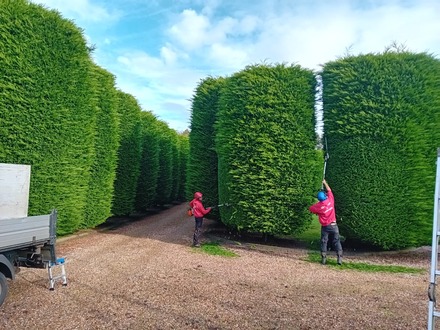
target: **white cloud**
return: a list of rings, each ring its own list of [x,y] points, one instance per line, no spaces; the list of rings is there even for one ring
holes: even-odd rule
[[[209,61],[213,67],[216,67],[216,70],[223,70],[229,72],[234,71],[238,71],[244,68],[249,62],[249,58],[248,53],[245,48],[238,47],[233,45],[228,45],[219,43],[211,45],[208,55]]]
[[[209,41],[206,37],[209,26],[209,21],[207,17],[203,15],[199,15],[193,10],[184,10],[180,16],[181,20],[176,24],[169,29],[169,33],[173,38],[176,42],[188,50],[194,50],[202,46]]]
[[[122,64],[122,69],[127,73],[148,79],[155,79],[159,78],[166,73],[166,67],[163,59],[153,57],[144,52],[134,51],[134,52],[125,54],[117,58],[118,63]]]
[[[161,56],[166,64],[168,65],[172,65],[176,63],[177,58],[177,54],[169,47],[171,46],[163,46],[161,49],[160,54],[161,52]]]

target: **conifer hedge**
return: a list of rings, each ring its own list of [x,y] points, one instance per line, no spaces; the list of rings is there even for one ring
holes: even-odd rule
[[[70,233],[77,229],[83,221],[86,198],[90,175],[90,168],[94,161],[94,130],[96,123],[96,114],[94,100],[94,87],[91,71],[92,64],[82,31],[70,21],[62,18],[56,11],[50,11],[42,7],[23,0],[12,1],[0,0],[0,162],[27,164],[32,166],[29,206],[29,215],[49,214],[54,207],[58,210],[58,234]]]
[[[431,234],[436,151],[440,137],[440,61],[425,53],[418,53],[388,51],[381,54],[370,54],[346,57],[326,64],[322,71],[323,84],[324,128],[330,154],[327,170],[328,180],[335,193],[337,214],[343,235],[386,249],[396,249],[430,243]]]
[[[136,201],[136,209],[139,211],[144,211],[156,205],[156,196],[159,173],[159,153],[158,120],[151,112],[147,111],[141,111],[142,137],[142,155],[140,167],[140,174],[138,182]]]
[[[115,215],[129,215],[135,208],[136,195],[138,184],[138,180],[140,172],[140,163],[142,151],[141,109],[136,99],[131,95],[118,90],[118,112],[120,119],[121,134],[120,141],[120,145],[118,151],[118,161],[116,173],[116,177],[114,187],[114,199],[111,212]]]
[[[157,204],[162,206],[168,204],[172,202],[173,184],[173,166],[175,166],[173,153],[175,152],[175,140],[171,130],[166,123],[162,121],[158,121],[159,156],[159,172],[157,188],[156,195]]]
[[[177,199],[179,201],[186,201],[186,186],[187,166],[189,158],[189,136],[183,133],[179,135],[179,161],[181,167],[179,173],[179,183]]]
[[[223,78],[218,78],[208,77],[200,82],[196,89],[195,93],[192,100],[191,127],[189,138],[189,152],[186,187],[186,200],[192,200],[195,192],[200,190],[204,195],[204,203],[206,206],[218,204],[218,157],[215,148],[215,135],[214,126],[216,119],[219,106],[218,104],[221,88],[226,80]],[[217,215],[218,210],[214,210],[209,216]]]
[[[170,130],[170,140],[172,143],[172,187],[170,199],[170,202],[173,202],[177,201],[180,182],[180,176],[179,174],[181,169],[180,158],[180,153],[178,133],[174,130]]]
[[[279,64],[274,66],[266,65],[257,65],[249,66],[227,79],[220,96],[219,103],[218,121],[216,125],[216,148],[219,159],[219,195],[220,203],[232,203],[233,207],[220,209],[221,218],[224,223],[236,229],[267,234],[291,234],[301,232],[310,223],[311,217],[308,207],[313,202],[320,179],[320,167],[315,149],[315,140],[314,93],[316,81],[312,72],[301,67]]]
[[[84,218],[83,227],[88,228],[94,227],[104,222],[111,214],[111,209],[113,201],[114,183],[116,173],[117,159],[117,153],[119,146],[119,120],[117,112],[118,106],[118,95],[115,86],[115,79],[112,74],[96,65],[95,64],[94,69],[96,85],[95,89],[97,105],[96,109],[97,113],[97,120],[95,130],[95,151],[96,157],[91,169],[91,174],[87,196],[87,203]]]

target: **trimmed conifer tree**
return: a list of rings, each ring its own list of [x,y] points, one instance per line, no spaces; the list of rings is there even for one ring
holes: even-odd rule
[[[387,250],[429,244],[431,236],[436,149],[440,140],[440,61],[425,53],[416,54],[404,51],[387,51],[381,54],[370,54],[346,57],[326,64],[322,71],[323,84],[324,128],[330,154],[326,175],[336,197],[336,209],[342,234],[350,239],[358,240]]]
[[[316,156],[315,145],[314,91],[316,82],[312,71],[300,67],[278,64],[276,65],[257,65],[249,66],[227,79],[220,96],[218,117],[216,127],[216,148],[219,159],[219,193],[220,203],[231,203],[232,207],[220,208],[221,220],[230,227],[240,230],[273,235],[298,233],[305,229],[312,219],[308,207],[313,201],[319,182],[320,165]]]
[[[185,201],[186,181],[187,167],[189,155],[189,135],[182,133],[178,135],[179,141],[179,161],[180,165],[179,178],[179,182],[177,200],[180,201]]]
[[[90,169],[95,159],[94,145],[95,141],[96,114],[91,59],[82,31],[71,21],[63,18],[58,12],[21,0],[14,1],[0,0],[0,162],[32,165],[28,215],[49,214],[53,208],[58,210],[58,218],[57,231],[59,235],[70,233],[78,229],[83,220],[90,175]]]
[[[173,182],[173,167],[174,165],[173,160],[174,158],[173,153],[175,152],[174,148],[175,142],[172,138],[172,133],[167,123],[159,120],[158,123],[159,156],[159,172],[158,179],[156,196],[156,200],[158,205],[163,206],[172,202]]]
[[[219,106],[219,100],[220,92],[225,80],[224,78],[218,78],[208,77],[200,82],[196,89],[195,93],[192,100],[191,129],[189,136],[189,151],[186,180],[186,196],[187,200],[192,200],[195,192],[200,190],[204,195],[204,203],[207,205],[218,205],[218,157],[215,148],[215,133],[214,126],[216,119]],[[217,210],[214,210],[209,216],[216,215]]]
[[[141,111],[142,137],[142,155],[140,167],[140,174],[138,182],[136,201],[136,209],[139,211],[145,211],[151,207],[155,206],[158,180],[159,174],[159,151],[158,120],[150,111]]]
[[[128,215],[135,210],[135,204],[138,181],[140,170],[140,162],[142,151],[141,118],[141,109],[136,99],[131,95],[118,90],[118,111],[120,119],[121,134],[120,141],[120,145],[118,151],[118,161],[116,173],[116,177],[114,187],[114,201],[112,207],[112,213],[115,215]]]
[[[87,195],[87,204],[85,210],[84,221],[82,226],[87,228],[94,227],[104,222],[111,214],[111,208],[113,200],[117,161],[117,153],[119,146],[119,139],[120,135],[119,120],[117,112],[118,106],[118,95],[115,86],[115,79],[113,75],[107,71],[95,65],[94,69],[96,85],[97,117],[97,121],[95,131],[95,160],[91,170],[91,175]]]
[[[180,183],[179,179],[180,179],[181,164],[180,163],[180,153],[181,151],[179,147],[179,139],[178,134],[173,128],[170,132],[170,137],[172,145],[172,189],[170,198],[170,202],[176,202],[178,198],[178,192]]]

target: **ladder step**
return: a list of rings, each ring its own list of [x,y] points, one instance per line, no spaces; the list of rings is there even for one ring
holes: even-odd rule
[[[48,288],[52,291],[54,290],[54,286],[56,281],[61,279],[62,280],[62,284],[63,286],[67,286],[67,277],[65,269],[65,258],[57,258],[55,263],[51,261],[49,262],[48,269],[49,280],[50,284],[50,288]],[[52,271],[52,268],[58,268],[60,272],[58,275],[54,275]]]
[[[436,270],[435,273],[435,275],[438,275],[436,276],[440,275],[440,270]]]
[[[436,309],[433,313],[434,316],[436,317],[440,317],[440,312],[437,310]]]

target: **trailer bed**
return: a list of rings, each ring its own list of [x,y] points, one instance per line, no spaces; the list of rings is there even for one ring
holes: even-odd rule
[[[8,251],[28,247],[41,245],[53,239],[53,225],[51,222],[51,214],[43,215],[10,219],[0,219],[0,252]]]

